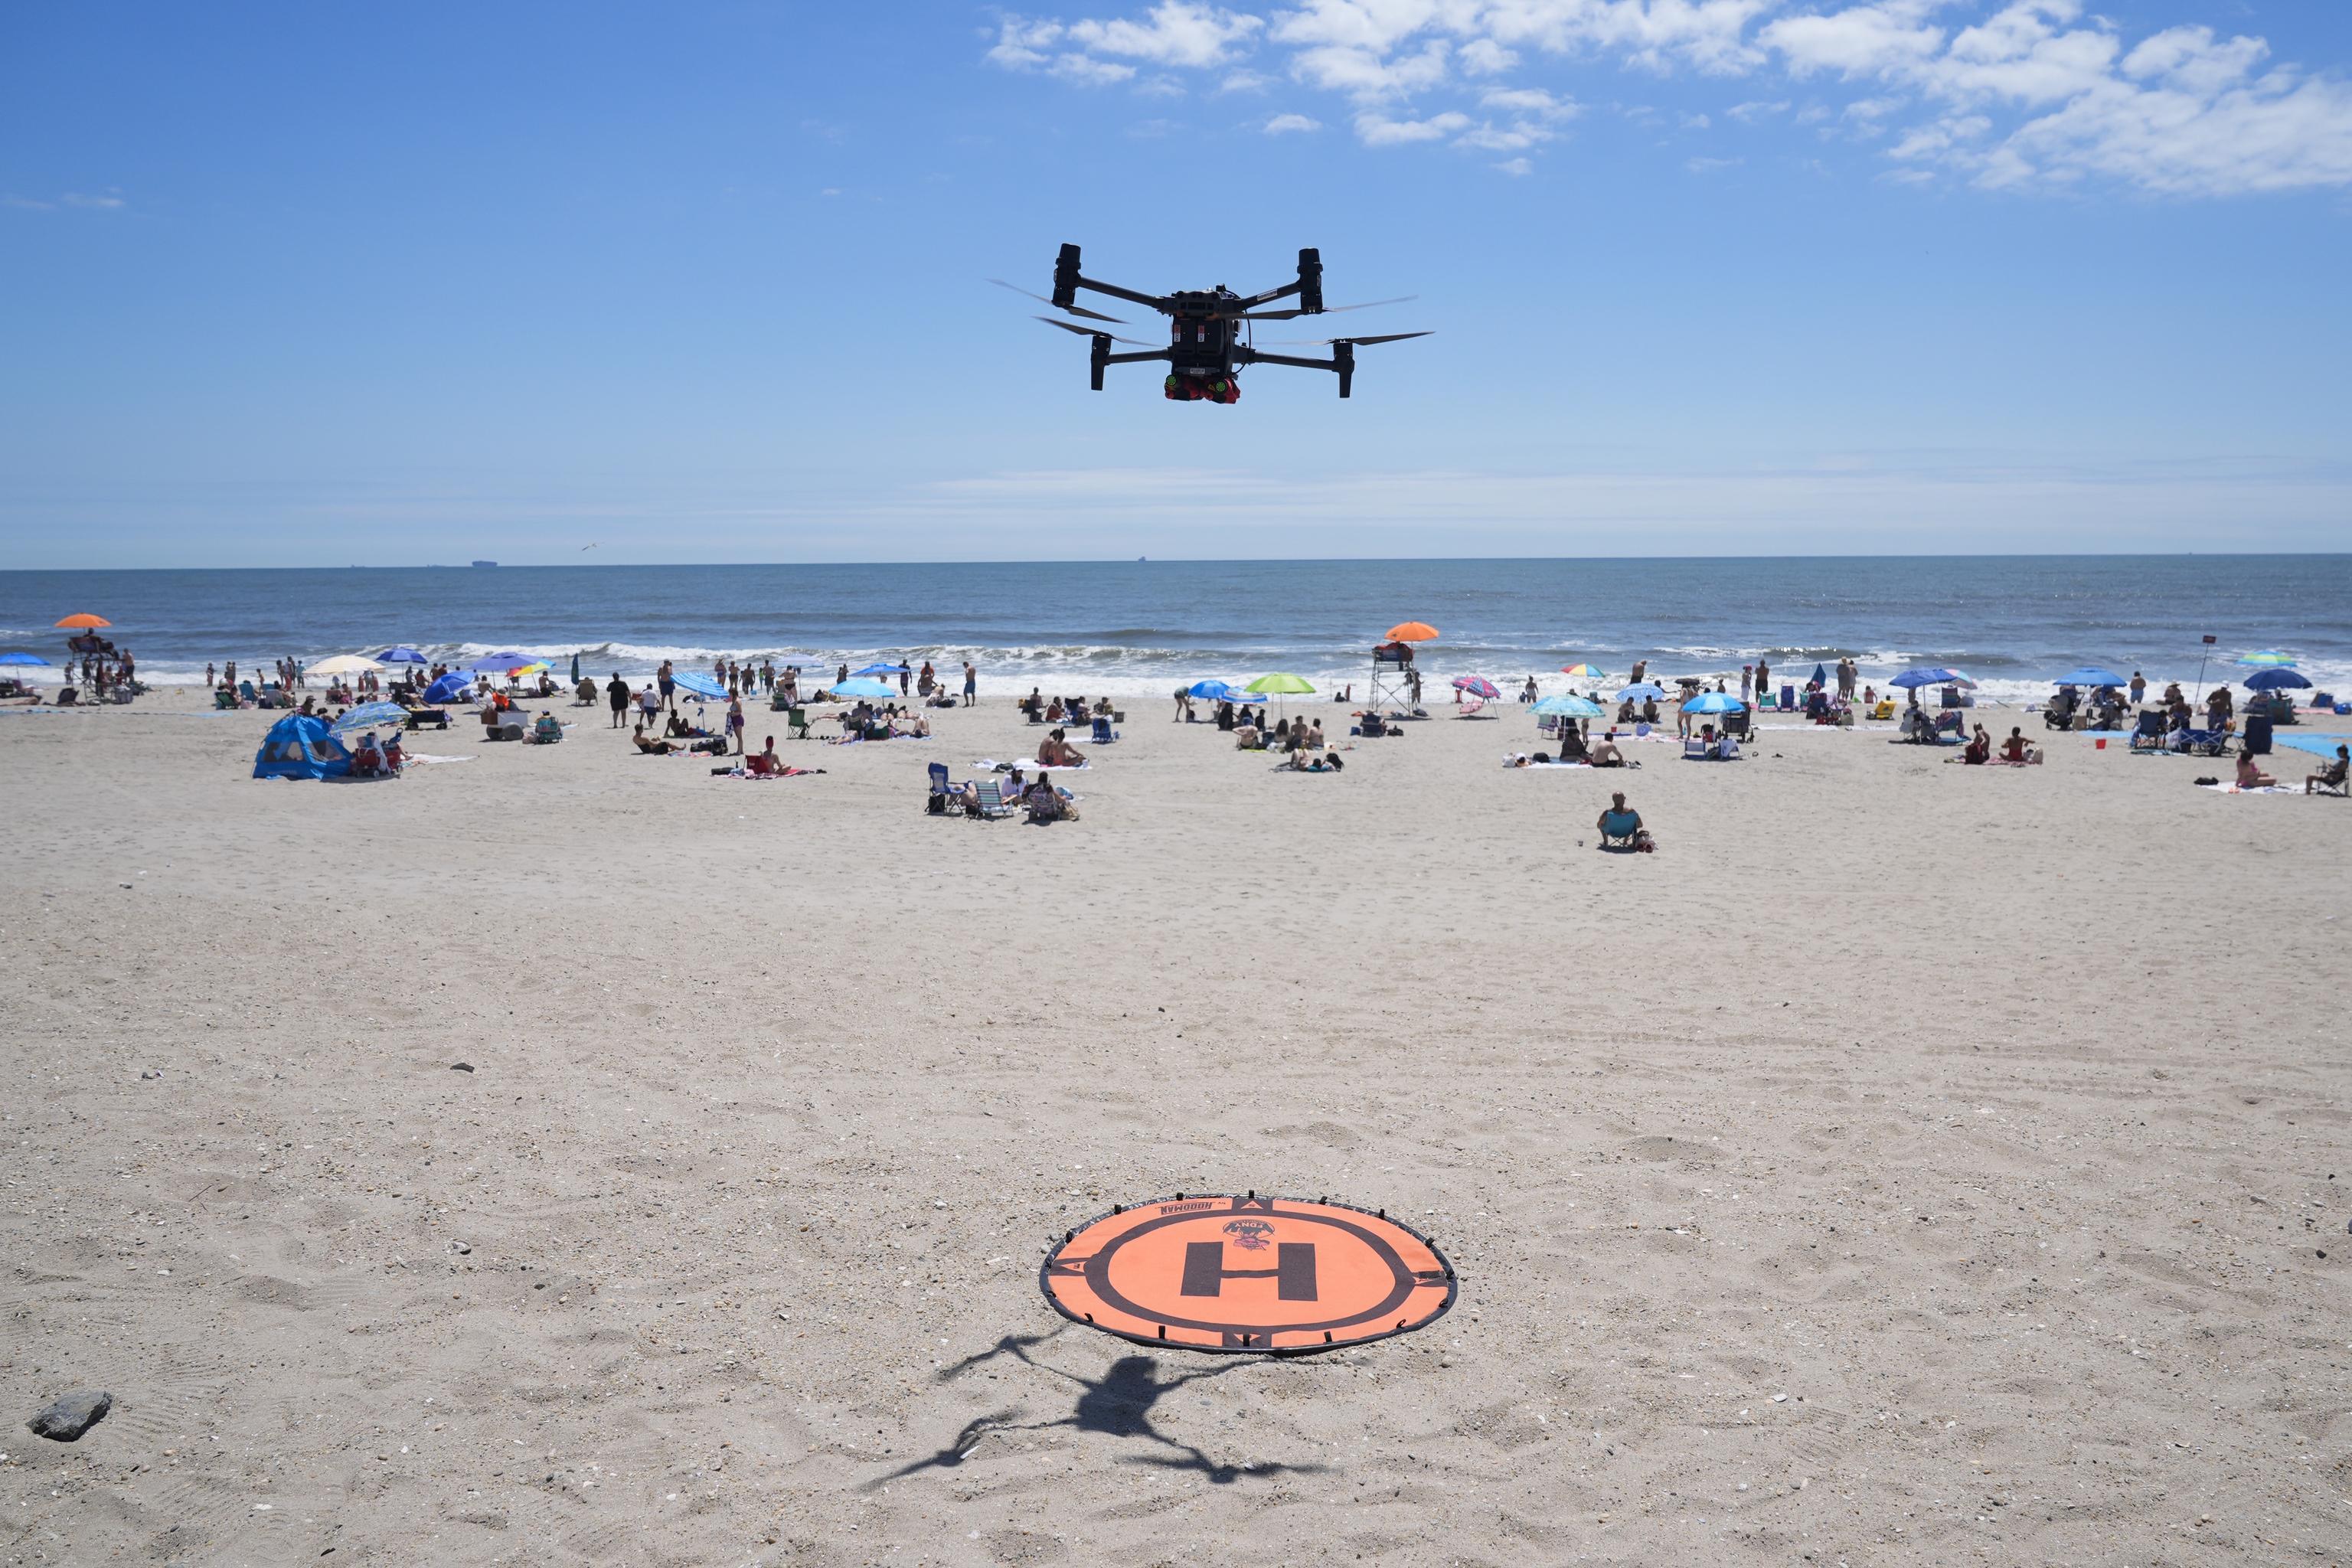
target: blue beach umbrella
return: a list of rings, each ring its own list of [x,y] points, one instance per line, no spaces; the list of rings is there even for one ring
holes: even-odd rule
[[[724,699],[727,694],[724,686],[712,678],[692,671],[678,671],[672,674],[673,684],[677,689],[704,699]]]
[[[10,652],[0,655],[0,666],[23,666],[49,667],[51,661],[27,652]]]
[[[1912,689],[1925,686],[1951,684],[1972,688],[1977,684],[1962,671],[1944,667],[1911,668],[1893,679],[1889,684],[1896,688]]]
[[[1626,687],[1618,692],[1614,700],[1620,701],[1650,699],[1664,699],[1668,695],[1661,686],[1651,682],[1643,682]]]
[[[877,662],[853,672],[853,677],[862,677],[911,673],[911,667],[907,665]]]
[[[1586,718],[1605,716],[1605,710],[1599,705],[1582,697],[1568,694],[1543,699],[1532,706],[1532,711],[1540,715],[1556,715]]]
[[[2258,667],[2292,667],[2298,661],[2285,653],[2273,650],[2263,650],[2247,654],[2236,661],[2239,666]]]
[[[2306,689],[2312,686],[2312,682],[2294,669],[2282,667],[2269,667],[2262,669],[2245,679],[2242,683],[2248,689],[2263,691],[2284,689]]]
[[[331,725],[331,731],[339,735],[379,726],[397,727],[405,722],[406,710],[394,702],[379,701],[355,706]]]
[[[1244,695],[1223,680],[1205,679],[1196,683],[1188,689],[1188,695],[1198,700],[1216,701],[1220,700],[1240,702]]]
[[[472,671],[503,673],[533,662],[531,657],[514,650],[505,650],[484,656],[465,668]]]
[[[1706,714],[1746,710],[1747,704],[1738,698],[1724,692],[1706,692],[1681,705],[1681,712]]]
[[[864,698],[879,697],[887,698],[897,695],[895,689],[882,681],[852,678],[846,681],[838,682],[828,688],[835,697],[845,696]]]
[[[425,665],[431,662],[429,658],[416,648],[404,645],[388,648],[374,657],[377,662],[386,664],[406,664]]]
[[[434,681],[422,695],[425,702],[438,703],[455,700],[462,697],[469,690],[471,683],[462,672],[451,671]]]
[[[2127,684],[2126,679],[2114,672],[2096,667],[2084,667],[2058,679],[2053,684],[2059,687],[2122,687]]]

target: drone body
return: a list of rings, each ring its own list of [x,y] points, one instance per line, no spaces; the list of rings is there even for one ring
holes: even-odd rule
[[[1425,335],[1424,331],[1319,341],[1331,348],[1330,359],[1288,356],[1257,351],[1249,340],[1248,323],[1325,313],[1319,251],[1302,248],[1295,282],[1252,296],[1239,296],[1221,284],[1211,289],[1153,295],[1083,277],[1078,246],[1064,244],[1055,265],[1051,305],[1073,315],[1116,323],[1120,321],[1077,305],[1076,293],[1083,289],[1154,309],[1171,319],[1168,348],[1133,353],[1113,353],[1113,342],[1135,342],[1098,330],[1042,316],[1037,320],[1091,339],[1091,385],[1101,392],[1108,365],[1163,361],[1171,366],[1162,389],[1168,400],[1232,404],[1239,398],[1238,373],[1245,364],[1270,363],[1335,372],[1341,398],[1350,396],[1357,346]],[[1297,308],[1260,311],[1256,307],[1296,295]]]

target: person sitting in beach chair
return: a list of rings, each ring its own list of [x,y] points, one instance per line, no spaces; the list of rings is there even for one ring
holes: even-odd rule
[[[2352,784],[2347,784],[2347,775],[2352,773],[2352,748],[2340,744],[2336,749],[2336,761],[2327,764],[2318,773],[2307,775],[2305,782],[2305,794],[2323,793],[2352,796]]]
[[[782,765],[775,752],[775,738],[772,735],[766,738],[763,751],[746,758],[745,771],[750,776],[761,777],[777,776],[782,772]]]
[[[375,777],[384,773],[383,754],[377,745],[374,734],[371,732],[362,737],[352,758],[352,772],[357,777]]]
[[[2275,786],[2277,781],[2272,776],[2263,772],[2252,753],[2241,752],[2236,771],[2236,784],[2242,791]]]
[[[391,776],[397,776],[404,764],[405,759],[401,746],[399,731],[395,730],[389,732],[382,747],[381,754],[384,772]]]
[[[1612,806],[1599,816],[1595,825],[1601,837],[1601,848],[1615,847],[1647,852],[1654,847],[1654,840],[1643,826],[1639,813],[1630,808],[1622,791],[1612,794]]]
[[[534,721],[530,740],[535,743],[542,744],[560,742],[563,738],[563,728],[562,722],[551,711],[541,711]]]

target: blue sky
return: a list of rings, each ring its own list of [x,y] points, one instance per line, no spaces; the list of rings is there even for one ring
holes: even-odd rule
[[[1286,6],[690,5],[7,6],[0,24],[0,509],[14,566],[527,562],[2342,549],[2352,510],[2352,7],[2165,0],[2115,8],[1888,0],[1316,0]],[[1166,404],[1148,365],[1087,390],[1086,348],[985,278],[1045,289],[1062,241],[1083,244],[1090,274],[1151,289],[1285,282],[1300,245],[1321,247],[1331,302],[1420,296],[1334,323],[1437,336],[1365,350],[1351,401],[1323,374],[1257,369],[1235,407]]]

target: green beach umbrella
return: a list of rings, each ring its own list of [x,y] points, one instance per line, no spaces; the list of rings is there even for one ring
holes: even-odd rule
[[[1284,672],[1274,672],[1260,677],[1244,689],[1247,692],[1259,695],[1276,695],[1279,698],[1291,694],[1312,694],[1316,689],[1310,682],[1297,675]]]
[[[2297,663],[2295,659],[2287,654],[2272,650],[2263,650],[2247,654],[2235,662],[2241,667],[2291,667]]]

